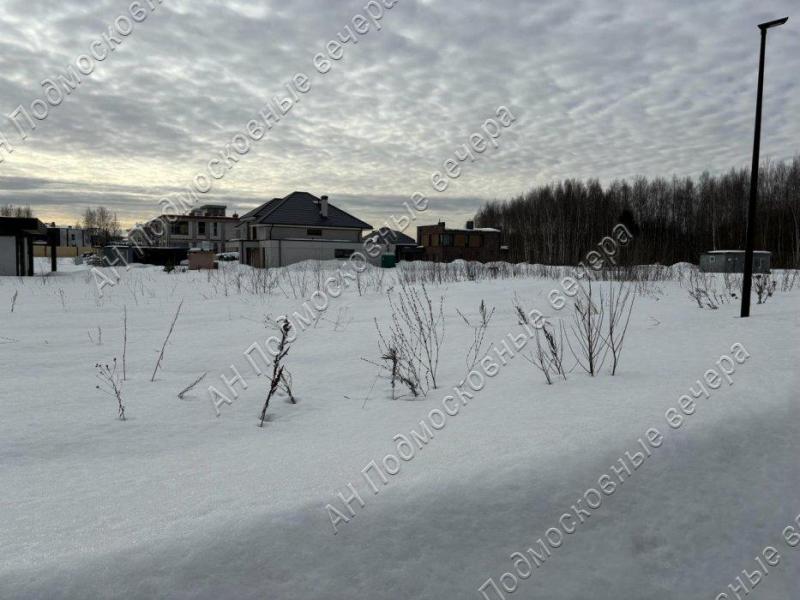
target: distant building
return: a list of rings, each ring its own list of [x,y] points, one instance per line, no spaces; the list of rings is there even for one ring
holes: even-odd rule
[[[48,226],[48,230],[55,230],[58,238],[58,247],[89,247],[93,246],[93,239],[97,232],[95,229],[86,229],[77,227],[63,226],[58,226],[52,223]]]
[[[168,218],[162,215],[145,223],[142,227],[145,239],[152,240],[152,245],[157,246],[189,249],[196,248],[216,252],[224,252],[236,249],[236,227],[239,221],[237,215],[226,217],[226,205],[216,204],[201,205],[187,214]]]
[[[103,237],[97,229],[66,226],[58,226],[52,221],[47,227],[49,239],[55,243],[56,257],[76,257],[93,251],[93,247],[101,245]],[[50,257],[52,250],[52,245],[38,245],[34,246],[34,257]]]
[[[283,198],[275,198],[242,216],[239,222],[239,235],[238,244],[241,263],[263,268],[283,266],[309,259],[321,260],[348,259],[355,251],[363,251],[362,232],[373,228],[369,224],[330,204],[327,196],[318,197],[306,192],[296,191]]]
[[[461,259],[469,261],[488,262],[499,261],[505,259],[506,251],[502,244],[502,234],[500,230],[492,228],[475,228],[473,221],[468,221],[464,229],[448,228],[444,222],[433,225],[417,226],[417,241],[424,251],[424,260],[436,262],[450,262],[457,259]]]
[[[704,272],[735,273],[744,273],[745,251],[741,250],[716,250],[701,254],[700,259],[700,270]],[[770,265],[771,253],[767,251],[754,251],[753,256],[753,273],[770,273]]]
[[[35,218],[0,217],[0,276],[34,276],[34,242],[47,243],[48,239],[47,228],[42,222]]]
[[[398,260],[413,260],[421,256],[422,250],[418,245],[415,239],[399,231],[383,227],[366,235],[364,238],[365,243],[371,242],[381,248],[381,253],[393,255]],[[368,252],[371,246],[366,246]]]

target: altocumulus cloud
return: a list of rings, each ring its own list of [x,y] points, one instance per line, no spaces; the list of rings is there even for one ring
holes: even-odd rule
[[[312,75],[312,91],[214,187],[207,199],[241,209],[300,188],[327,194],[376,224],[416,191],[431,192],[429,219],[464,219],[484,200],[510,197],[535,184],[566,177],[597,177],[603,180],[636,175],[693,174],[747,165],[752,131],[758,35],[757,22],[789,14],[791,22],[769,37],[763,156],[779,160],[800,151],[800,34],[800,16],[793,1],[694,0],[487,2],[483,0],[400,0],[384,17],[382,31],[369,31],[324,77],[313,69],[313,58],[367,2],[259,1],[165,0],[59,107],[0,166],[0,201],[32,205],[42,219],[74,220],[86,204],[104,203],[129,223],[156,213],[158,197],[185,188],[211,157],[298,71]],[[5,0],[0,19],[0,108],[5,115],[43,95],[39,81],[62,72],[128,7],[128,0]],[[503,135],[499,149],[485,152],[443,195],[432,191],[429,176],[500,105],[511,107],[518,119]]]

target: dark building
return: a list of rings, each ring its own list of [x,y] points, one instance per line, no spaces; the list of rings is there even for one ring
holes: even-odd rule
[[[48,229],[42,222],[35,218],[0,217],[0,275],[23,276],[34,276],[34,254],[33,247],[34,241],[49,244]],[[53,259],[53,268],[55,265],[55,259]]]
[[[741,250],[717,250],[701,254],[699,267],[702,272],[737,273],[744,273],[745,251]],[[767,251],[754,251],[753,256],[753,273],[761,273],[765,274],[770,273],[770,263],[771,253]]]
[[[474,228],[473,221],[468,221],[465,228],[461,229],[453,228],[448,228],[443,221],[435,225],[417,226],[417,244],[422,247],[424,252],[422,259],[435,262],[449,262],[459,259],[486,263],[503,260],[506,254],[505,249],[502,245],[502,231],[492,228]]]
[[[424,259],[423,254],[423,250],[418,245],[415,239],[399,231],[383,227],[363,237],[365,248],[370,249],[369,242],[381,247],[383,254],[389,254],[394,256],[396,261]]]

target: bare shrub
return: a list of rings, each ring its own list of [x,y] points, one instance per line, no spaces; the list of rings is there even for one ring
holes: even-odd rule
[[[197,378],[189,385],[179,392],[177,396],[179,399],[183,399],[184,395],[192,389],[201,381],[207,376],[207,372],[205,372]]]
[[[524,358],[542,372],[548,385],[552,385],[554,378],[560,376],[566,381],[566,374],[563,365],[564,332],[563,328],[559,328],[559,337],[556,338],[554,327],[545,321],[541,328],[535,327],[535,348],[531,351],[530,356],[522,354]]]
[[[458,309],[457,312],[465,323],[472,331],[473,337],[472,342],[467,351],[465,359],[467,368],[467,371],[471,371],[482,357],[486,333],[490,322],[495,312],[495,308],[487,309],[485,302],[482,299],[478,310],[478,319],[471,320]]]
[[[610,281],[607,302],[607,334],[604,341],[612,360],[611,375],[615,375],[619,362],[635,300],[635,295],[629,285],[622,281],[616,286]]]
[[[512,303],[517,316],[519,325],[530,325],[530,320],[526,311],[521,301],[515,291]]]
[[[314,273],[307,260],[305,263],[299,263],[281,269],[278,278],[278,286],[287,298],[291,296],[295,299],[300,299],[308,297],[313,290],[314,278]]]
[[[545,322],[542,328],[542,335],[544,336],[549,354],[549,360],[553,370],[556,375],[561,375],[566,382],[566,373],[563,364],[564,342],[564,331],[563,327],[559,327],[559,336],[557,340],[555,334],[555,329]]]
[[[153,382],[158,369],[159,369],[163,358],[166,346],[173,331],[182,307],[183,299],[179,304],[172,322],[168,332],[161,349],[159,356],[155,365],[154,370],[151,377],[151,382]]]
[[[245,289],[254,295],[271,295],[277,286],[278,282],[273,269],[251,268],[248,271],[243,283]]]
[[[688,293],[691,298],[697,302],[699,308],[706,308],[716,310],[729,299],[723,294],[718,293],[715,286],[713,278],[695,269],[690,272],[688,284]]]
[[[444,337],[443,297],[440,297],[438,305],[434,304],[424,284],[417,288],[400,279],[399,292],[395,300],[389,292],[388,297],[392,315],[388,330],[384,332],[376,320],[381,364],[367,359],[363,359],[380,367],[388,372],[394,399],[397,382],[403,384],[414,398],[423,395],[432,387],[437,388],[436,378],[440,352]]]
[[[723,273],[723,281],[726,292],[730,297],[735,299],[741,294],[743,277],[741,274],[729,273]]]
[[[781,292],[788,292],[792,290],[798,282],[798,275],[800,271],[793,269],[787,269],[783,271],[781,279]]]
[[[376,293],[383,293],[385,282],[385,277],[388,269],[380,268],[371,268],[364,272],[368,282],[368,283]]]
[[[577,364],[593,377],[602,366],[605,356],[605,343],[602,333],[605,317],[605,308],[601,291],[599,303],[595,304],[593,297],[593,289],[592,282],[588,281],[586,285],[582,285],[573,305],[572,323],[568,326],[574,340],[570,342],[570,335],[566,336],[567,345]]]
[[[414,287],[401,284],[396,301],[389,295],[389,301],[393,317],[391,331],[406,340],[407,349],[414,352],[422,368],[426,384],[435,389],[438,388],[436,378],[439,361],[439,356],[444,337],[444,322],[443,307],[444,297],[440,296],[438,304],[434,304],[424,284]]]
[[[18,296],[18,291],[20,290],[16,290],[13,295],[11,301],[11,307],[10,312],[13,313]]]
[[[397,399],[396,387],[398,383],[404,386],[413,397],[419,397],[422,386],[422,380],[420,363],[409,348],[407,338],[399,336],[395,331],[385,335],[380,328],[376,319],[375,323],[378,334],[380,358],[381,363],[377,363],[365,358],[363,360],[379,367],[386,373],[391,385],[392,395],[392,400]]]
[[[777,283],[771,276],[770,274],[758,274],[754,276],[754,287],[757,297],[757,303],[760,304],[766,303],[768,299],[772,297],[776,289]]]
[[[263,427],[270,401],[272,397],[278,389],[283,389],[289,397],[290,401],[294,404],[296,401],[291,390],[291,377],[282,362],[289,352],[291,342],[288,338],[292,328],[290,321],[284,317],[279,323],[278,328],[281,335],[277,349],[273,359],[272,370],[268,391],[260,417],[259,427]]]
[[[117,359],[114,358],[111,365],[98,363],[94,366],[97,370],[96,376],[100,383],[95,387],[117,400],[118,418],[123,421],[126,419],[125,414],[125,409],[122,397],[122,387],[123,383],[120,376],[117,371]]]
[[[529,362],[542,372],[548,385],[552,385],[553,381],[550,372],[550,365],[549,360],[541,342],[540,335],[540,330],[536,329],[535,340],[536,344],[535,349],[531,351],[530,357],[524,354],[521,355]]]

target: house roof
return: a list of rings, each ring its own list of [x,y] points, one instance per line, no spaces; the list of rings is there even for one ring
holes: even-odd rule
[[[5,217],[0,217],[0,235],[10,235],[25,234],[40,239],[44,239],[47,235],[47,228],[39,219],[35,218]]]
[[[276,198],[267,202],[243,215],[240,220],[257,224],[280,225],[294,225],[360,229],[372,229],[371,225],[328,203],[328,217],[321,217],[319,206],[320,199],[309,193],[296,191],[283,198]]]
[[[380,242],[403,246],[406,245],[412,245],[416,247],[417,243],[415,239],[399,231],[390,229],[385,227],[383,227],[365,236],[365,240],[372,240]]]

